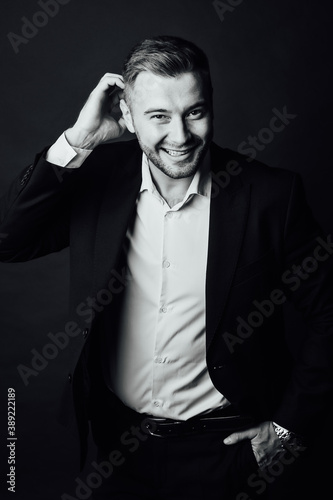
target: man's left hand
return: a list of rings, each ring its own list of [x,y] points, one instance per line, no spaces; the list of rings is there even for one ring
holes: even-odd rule
[[[281,446],[280,440],[275,431],[271,421],[265,421],[257,426],[241,431],[233,433],[226,438],[223,442],[227,445],[231,445],[236,443],[245,439],[250,439],[254,455],[258,463],[259,467],[263,467],[268,466],[276,461],[283,450]]]

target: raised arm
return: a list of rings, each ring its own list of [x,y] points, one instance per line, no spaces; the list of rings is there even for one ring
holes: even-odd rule
[[[121,137],[126,128],[123,116],[118,120],[112,115],[121,98],[124,86],[121,75],[106,73],[92,92],[82,109],[76,122],[55,145],[42,151],[28,168],[24,169],[14,181],[5,195],[0,201],[0,260],[4,262],[16,262],[30,260],[65,248],[69,243],[69,225],[71,205],[74,199],[75,187],[81,178],[73,169],[80,166],[91,151],[99,145]]]

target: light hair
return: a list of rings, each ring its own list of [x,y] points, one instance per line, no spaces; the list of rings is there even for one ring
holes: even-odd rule
[[[126,59],[123,68],[123,75],[125,86],[125,100],[129,104],[129,89],[133,88],[136,78],[141,72],[148,71],[158,76],[171,77],[176,77],[189,72],[198,72],[208,86],[209,95],[213,94],[210,74],[209,63],[206,54],[192,42],[177,37],[167,36],[158,36],[143,40],[133,47]]]

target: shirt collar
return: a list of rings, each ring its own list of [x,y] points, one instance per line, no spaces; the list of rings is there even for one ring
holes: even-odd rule
[[[203,162],[195,174],[188,189],[184,198],[184,201],[188,199],[191,195],[197,195],[202,196],[208,198],[210,197],[211,177],[210,173],[211,167],[211,163],[210,150],[206,154]],[[146,190],[152,194],[157,194],[158,192],[156,187],[152,179],[147,156],[143,152],[142,159],[142,181],[140,191],[140,193]]]

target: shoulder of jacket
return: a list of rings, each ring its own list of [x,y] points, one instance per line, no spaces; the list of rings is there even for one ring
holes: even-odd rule
[[[221,147],[214,143],[213,142],[211,150],[213,159],[213,166],[215,163],[215,170],[219,168],[232,169],[240,176],[243,182],[253,182],[263,184],[274,182],[289,185],[293,183],[296,177],[299,177],[299,174],[293,171],[280,167],[276,167],[270,166],[250,157],[228,148]]]

